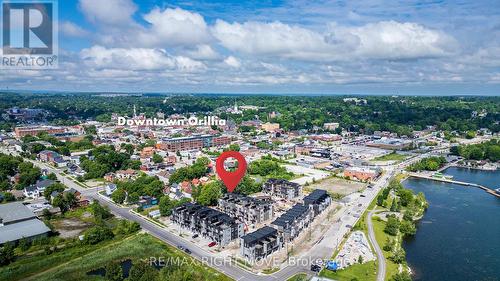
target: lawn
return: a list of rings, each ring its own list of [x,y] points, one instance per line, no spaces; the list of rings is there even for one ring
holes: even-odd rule
[[[34,280],[41,281],[48,280],[52,281],[63,280],[105,280],[98,276],[88,276],[87,272],[100,268],[113,261],[119,261],[130,259],[133,261],[142,260],[149,260],[150,257],[161,258],[165,260],[169,260],[169,258],[180,258],[187,271],[201,272],[206,280],[220,280],[224,281],[232,279],[213,269],[203,265],[175,248],[165,244],[159,240],[147,234],[137,234],[124,239],[120,238],[90,246],[77,246],[47,255],[42,254],[37,256],[25,257],[20,258],[8,266],[0,267],[0,280]]]
[[[348,268],[334,272],[326,269],[321,271],[320,276],[340,281],[350,281],[355,278],[359,280],[367,281],[376,280],[377,266],[376,261],[372,261],[361,264],[358,264],[350,266]]]
[[[86,280],[91,278],[85,274],[89,271],[100,268],[105,265],[113,261],[120,261],[128,259],[135,260],[148,260],[152,257],[159,259],[160,257],[166,260],[170,258],[181,258],[187,271],[202,273],[206,280],[220,280],[224,281],[232,279],[211,268],[204,265],[183,253],[175,248],[165,244],[159,240],[147,234],[139,234],[108,247],[103,247],[85,255],[71,260],[55,268],[53,268],[37,276],[33,280],[41,281],[48,280]],[[92,277],[92,279],[100,280],[104,279],[99,277]]]
[[[379,221],[376,219],[372,219],[373,226],[376,239],[381,249],[382,249],[388,237],[394,239],[395,239],[395,236],[391,236],[387,234],[383,231],[385,227],[385,222],[381,221]],[[387,280],[393,275],[399,272],[398,269],[398,265],[388,259],[391,255],[391,253],[386,251],[382,250],[383,253],[386,261],[386,280]]]
[[[297,274],[289,278],[287,281],[305,281],[310,279],[308,277],[307,274],[304,273],[301,273]]]
[[[372,160],[377,161],[402,161],[406,159],[407,157],[406,155],[395,153],[397,152],[391,152],[391,153],[381,156],[377,157]]]

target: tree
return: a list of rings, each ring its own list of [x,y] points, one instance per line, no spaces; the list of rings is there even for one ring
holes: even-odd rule
[[[143,281],[156,280],[159,274],[159,272],[151,266],[145,262],[141,261],[140,261],[136,263],[134,262],[130,270],[129,275],[127,281]]]
[[[174,207],[174,202],[171,200],[170,200],[169,196],[162,196],[160,199],[159,203],[159,207],[160,213],[162,216],[167,216],[171,215],[172,211],[172,210]]]
[[[379,206],[383,206],[384,199],[382,195],[378,195],[377,198],[377,205]]]
[[[107,227],[103,226],[95,226],[88,229],[88,230],[84,232],[84,239],[81,241],[85,244],[96,244],[102,241],[112,239],[114,236],[113,232]]]
[[[9,264],[15,260],[15,256],[14,249],[15,248],[13,243],[5,243],[1,249],[0,247],[0,265],[7,265]]]
[[[48,179],[51,180],[55,180],[53,181],[57,180],[57,177],[55,173],[51,173],[48,175]]]
[[[112,200],[116,203],[121,204],[125,201],[126,197],[126,192],[122,189],[116,189],[111,195]]]
[[[218,180],[217,182],[213,182],[209,183],[202,187],[202,188],[199,195],[196,200],[200,204],[205,206],[209,206],[217,204],[217,200],[221,197],[222,193],[221,191],[222,185]]]
[[[107,280],[114,281],[119,281],[123,280],[123,271],[121,266],[119,262],[111,262],[105,266],[105,277]]]
[[[153,154],[152,159],[153,162],[157,164],[162,163],[163,161],[163,157],[158,154],[154,153],[156,154]]]
[[[358,259],[358,263],[361,264],[363,263],[363,259],[362,255],[359,255]]]
[[[397,209],[397,205],[395,197],[392,201],[392,203],[390,209],[391,212],[395,212]]]
[[[391,277],[390,281],[412,281],[412,279],[409,273],[405,271],[396,274]]]
[[[50,201],[52,192],[56,191],[56,192],[60,193],[64,191],[65,187],[63,184],[56,182],[49,186],[44,190],[43,194],[46,199]]]
[[[402,236],[411,236],[416,234],[416,227],[414,223],[410,221],[406,220],[403,220],[400,225],[399,231],[404,235]]]
[[[398,193],[400,200],[401,205],[405,207],[409,206],[413,201],[414,197],[414,194],[412,190],[408,189],[401,189]]]
[[[108,208],[106,207],[101,206],[98,201],[94,200],[92,204],[90,204],[90,211],[93,215],[96,220],[103,220],[111,217],[112,216]]]
[[[393,217],[388,217],[388,218],[384,231],[385,232],[390,235],[394,236],[397,235],[399,228],[399,221],[397,218]]]
[[[386,241],[383,247],[383,250],[388,252],[393,250],[394,245],[394,241],[388,237],[387,237]]]
[[[396,250],[395,250],[393,254],[390,258],[391,260],[397,264],[400,264],[404,262],[406,258],[405,256],[406,256],[404,249],[400,248]]]

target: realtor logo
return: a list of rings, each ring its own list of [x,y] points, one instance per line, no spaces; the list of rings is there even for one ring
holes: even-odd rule
[[[1,66],[4,68],[20,68],[27,69],[54,68],[57,64],[57,2],[50,0],[4,0],[1,5],[2,25],[2,55]]]

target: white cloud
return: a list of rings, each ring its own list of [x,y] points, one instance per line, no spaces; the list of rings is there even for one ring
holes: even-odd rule
[[[130,0],[79,0],[79,6],[81,10],[85,16],[90,22],[114,25],[127,24],[131,22],[131,17],[135,12],[137,10],[137,6]]]
[[[140,34],[138,39],[146,44],[150,46],[170,45],[186,45],[206,43],[210,41],[210,35],[204,19],[200,14],[191,12],[178,8],[172,9],[168,8],[162,11],[157,7],[144,16],[144,20],[150,23],[151,27]]]
[[[225,64],[231,67],[235,68],[239,68],[241,67],[241,63],[238,59],[233,56],[228,56],[224,61]]]
[[[202,63],[186,57],[169,55],[165,50],[161,49],[133,48],[126,49],[124,48],[107,48],[100,46],[94,46],[90,48],[84,49],[79,53],[81,58],[87,66],[95,68],[108,69],[137,70],[167,70],[194,71],[203,70],[206,66]]]
[[[337,60],[357,58],[366,59],[409,59],[449,55],[456,47],[456,42],[452,37],[441,32],[429,29],[415,23],[401,23],[393,21],[384,21],[357,27],[347,27],[331,24],[324,34],[298,26],[290,25],[279,22],[264,23],[260,22],[229,23],[218,19],[212,30],[215,37],[219,40],[221,45],[230,50],[251,55],[262,55],[311,61],[326,60]]]
[[[61,22],[59,26],[59,30],[65,35],[71,37],[85,37],[89,35],[88,31],[73,23],[68,21],[63,21],[65,22]]]

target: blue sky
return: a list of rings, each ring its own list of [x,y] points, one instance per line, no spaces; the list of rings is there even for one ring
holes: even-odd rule
[[[500,4],[496,1],[295,1],[192,1],[118,0],[59,0],[59,68],[55,70],[21,71],[4,71],[0,78],[2,89],[83,91],[285,93],[362,94],[407,94],[430,95],[471,94],[498,95],[500,88]]]

